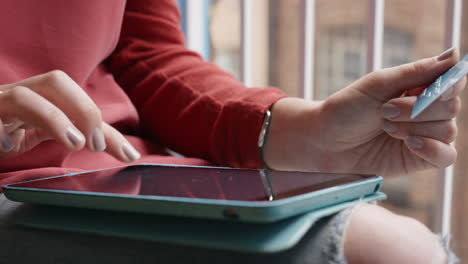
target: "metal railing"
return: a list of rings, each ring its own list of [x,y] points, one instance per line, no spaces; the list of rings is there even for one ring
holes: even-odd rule
[[[300,20],[302,26],[300,52],[301,59],[300,63],[302,96],[307,99],[314,99],[314,81],[313,70],[314,66],[315,18],[316,0],[301,0],[301,10],[298,10]],[[367,71],[371,72],[382,68],[384,25],[384,14],[385,0],[369,0],[369,11],[367,59]],[[206,23],[206,11],[202,10],[209,0],[179,0],[185,3],[187,18],[186,25],[188,47],[203,54],[206,59],[209,42],[207,27],[202,23]],[[252,85],[252,31],[252,4],[252,0],[239,0],[241,4],[241,59],[240,72],[241,80],[248,86]],[[445,234],[450,233],[453,170],[453,165],[441,171],[444,177],[440,177],[440,186],[435,200],[439,202],[436,206],[436,221],[435,231]],[[462,0],[446,0],[446,5],[445,48],[459,46],[461,31],[461,10]]]
[[[438,229],[444,235],[450,232],[452,200],[453,188],[454,166],[452,165],[443,170],[443,177],[441,177],[439,186],[443,187],[438,190],[438,196],[441,203],[438,207],[438,212],[436,212],[436,216],[440,217]],[[460,45],[462,10],[462,0],[446,0],[446,12],[445,33],[446,31],[445,40],[445,48],[447,49],[451,47],[459,47]]]

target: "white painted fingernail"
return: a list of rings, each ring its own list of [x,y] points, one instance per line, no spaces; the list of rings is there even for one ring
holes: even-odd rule
[[[447,50],[440,54],[437,58],[438,61],[442,61],[447,59],[451,57],[454,53],[455,49],[455,47],[454,47],[447,49]]]
[[[92,143],[93,151],[98,152],[103,151],[106,149],[106,145],[104,137],[104,135],[101,130],[102,129],[97,128],[93,131],[91,141]]]
[[[396,105],[392,104],[384,104],[382,107],[382,113],[384,118],[392,118],[396,117],[400,115],[400,111],[398,107]]]
[[[70,144],[74,146],[75,147],[81,144],[85,141],[85,139],[81,132],[76,129],[76,128],[72,126],[68,128],[66,132],[66,136]]]
[[[382,126],[382,129],[387,132],[390,133],[396,132],[398,130],[397,126],[393,123],[391,122],[385,121]]]
[[[14,146],[13,142],[11,140],[8,136],[4,136],[1,141],[2,147],[3,152],[11,152],[9,151],[13,150]]]
[[[140,154],[136,149],[127,142],[124,142],[122,145],[122,150],[128,161],[134,161],[139,159],[141,155]]]
[[[414,136],[408,136],[405,140],[406,145],[411,148],[415,149],[419,149],[423,147],[424,145],[424,144],[421,138]]]

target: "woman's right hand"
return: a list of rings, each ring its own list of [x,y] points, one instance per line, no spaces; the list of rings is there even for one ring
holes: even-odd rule
[[[136,160],[141,156],[124,137],[121,133],[106,123],[102,121],[100,110],[84,90],[65,73],[58,70],[50,72],[29,78],[16,83],[0,85],[0,159],[14,156],[30,150],[42,142],[48,140],[55,140],[71,151],[78,151],[85,147],[94,152],[105,151],[122,161],[129,162]]]

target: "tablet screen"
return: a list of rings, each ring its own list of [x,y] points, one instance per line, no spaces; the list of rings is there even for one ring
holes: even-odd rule
[[[36,189],[119,194],[150,196],[162,196],[247,201],[268,201],[281,199],[364,180],[377,177],[368,175],[338,174],[275,171],[245,169],[236,169],[209,167],[170,166],[144,165],[129,166],[75,174],[71,176],[63,176],[14,184],[10,187],[32,188]]]

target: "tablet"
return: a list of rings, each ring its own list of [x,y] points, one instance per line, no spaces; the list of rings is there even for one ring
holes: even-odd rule
[[[21,202],[132,212],[204,218],[263,223],[273,222],[310,211],[367,196],[379,191],[383,180],[380,176],[368,175],[293,172],[215,167],[145,164],[140,164],[64,175],[17,183],[3,186],[3,191],[8,199]]]

